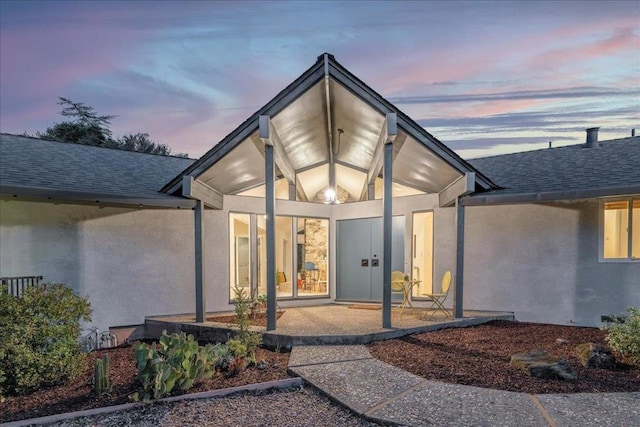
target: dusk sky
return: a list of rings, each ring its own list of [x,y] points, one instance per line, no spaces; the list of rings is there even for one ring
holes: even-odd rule
[[[119,116],[111,121],[114,135],[147,131],[152,139],[195,158],[202,155],[315,62],[324,51],[333,54],[336,60],[465,158],[546,147],[549,140],[556,146],[585,142],[585,128],[600,126],[600,140],[629,136],[632,128],[640,128],[640,1],[505,1],[393,2],[377,1],[301,2],[232,2],[0,1],[0,131],[8,133],[36,133],[63,119],[57,102],[59,95],[94,107],[99,114]]]

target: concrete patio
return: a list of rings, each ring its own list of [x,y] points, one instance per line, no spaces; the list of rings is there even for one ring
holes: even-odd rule
[[[370,304],[362,305],[329,304],[317,306],[286,308],[277,322],[277,330],[267,332],[265,327],[252,326],[252,330],[262,333],[265,346],[289,349],[296,345],[355,345],[390,339],[417,333],[453,327],[462,327],[476,325],[499,319],[514,320],[513,313],[507,312],[465,311],[462,319],[447,317],[440,313],[432,318],[432,312],[427,312],[423,309],[407,310],[402,313],[392,310],[392,328],[382,328],[382,311]],[[157,338],[165,329],[168,333],[182,331],[192,334],[199,340],[218,341],[226,341],[232,332],[232,326],[226,323],[207,322],[196,323],[194,314],[151,316],[146,318],[144,335],[148,338]],[[207,313],[207,318],[232,314],[233,313]]]

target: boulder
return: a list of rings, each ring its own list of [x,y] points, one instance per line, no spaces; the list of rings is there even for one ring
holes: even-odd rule
[[[558,357],[549,354],[548,352],[540,350],[534,350],[530,353],[516,354],[511,357],[510,365],[521,370],[531,376],[544,379],[562,379],[572,381],[577,379],[577,376],[567,361]]]
[[[588,342],[590,343],[583,343],[576,346],[576,354],[584,367],[591,368],[596,368],[611,369],[615,368],[616,362],[615,358],[608,349],[598,344]]]

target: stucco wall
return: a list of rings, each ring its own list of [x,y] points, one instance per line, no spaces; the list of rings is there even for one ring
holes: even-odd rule
[[[94,308],[93,324],[101,328],[143,323],[145,315],[194,313],[194,269],[193,214],[191,210],[146,210],[0,200],[0,276],[43,275],[46,281],[66,283],[79,293],[90,297]],[[640,263],[598,262],[599,209],[597,201],[554,205],[521,205],[466,208],[466,226],[464,306],[468,309],[514,311],[517,320],[597,326],[603,314],[621,313],[628,305],[640,306]],[[264,213],[264,199],[250,197],[225,196],[223,211],[205,211],[205,271],[207,311],[232,310],[229,299],[228,215],[229,211]],[[412,211],[434,210],[434,283],[438,283],[445,270],[455,271],[455,209],[437,207],[437,195],[403,197],[394,201],[393,215],[405,215],[405,236],[411,236]],[[307,204],[277,200],[276,214],[330,218],[330,296],[335,297],[335,232],[337,220],[381,216],[382,204],[380,200],[341,205]],[[282,301],[281,306],[308,305],[332,301],[325,298],[320,300]],[[411,238],[405,240],[405,271],[410,272]],[[446,303],[451,306],[454,297],[452,292]]]
[[[599,236],[599,210],[597,201],[549,205],[514,205],[466,208],[464,304],[466,308],[513,311],[517,320],[559,324],[600,326],[600,316],[623,312],[629,305],[640,306],[640,262],[600,262],[598,258]]]
[[[46,282],[65,283],[81,295],[89,297],[93,306],[92,324],[100,328],[144,323],[144,315],[193,312],[194,300],[193,213],[189,210],[140,210],[74,205],[1,200],[0,205],[0,273],[4,276],[43,275]],[[208,214],[207,225],[212,222]],[[211,295],[207,298],[213,300],[215,296]]]

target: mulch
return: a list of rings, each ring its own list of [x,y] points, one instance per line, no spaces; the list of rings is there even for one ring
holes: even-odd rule
[[[369,344],[368,348],[374,357],[428,379],[453,383],[536,394],[552,393],[603,392],[631,392],[640,390],[640,367],[626,364],[623,358],[614,370],[584,368],[575,355],[575,346],[586,341],[606,345],[605,332],[598,329],[501,321],[495,321],[481,326],[449,329],[413,335],[408,337]],[[84,372],[79,378],[65,385],[35,392],[29,395],[8,398],[0,404],[0,422],[5,422],[125,403],[129,402],[129,395],[139,390],[135,380],[136,372],[133,350],[130,346],[92,352],[86,359]],[[212,390],[288,378],[287,369],[289,354],[258,349],[257,358],[266,361],[267,369],[248,368],[233,377],[227,378],[221,374],[192,388],[189,392]],[[535,349],[542,349],[567,360],[580,377],[577,381],[545,380],[530,377],[509,365],[511,355],[530,351]],[[92,392],[92,381],[94,360],[106,353],[110,355],[113,390],[110,395],[95,397]],[[567,341],[563,344],[558,343],[557,338]]]
[[[136,368],[134,358],[134,349],[130,346],[92,352],[87,356],[83,373],[80,377],[65,385],[38,391],[28,395],[6,398],[5,402],[0,402],[0,423],[88,409],[121,404],[130,402],[129,395],[140,390],[136,382]],[[289,378],[287,371],[289,353],[278,353],[258,348],[256,355],[257,360],[264,360],[267,365],[266,369],[261,370],[254,366],[249,367],[229,379],[220,374],[189,389],[188,393],[219,389]],[[95,358],[101,358],[105,353],[110,355],[110,375],[113,385],[111,394],[97,397],[93,394],[92,383]]]
[[[576,344],[592,342],[606,346],[605,332],[599,329],[502,321],[495,321],[480,326],[463,328],[455,328],[413,335],[408,337],[369,344],[368,348],[374,357],[427,379],[474,386],[535,394],[555,393],[606,392],[640,392],[640,367],[627,364],[622,357],[616,368],[612,370],[583,367],[575,354]],[[531,351],[537,349],[543,350],[565,359],[578,374],[577,381],[547,380],[530,377],[508,364],[512,355]],[[564,344],[557,342],[558,338],[566,340]]]

